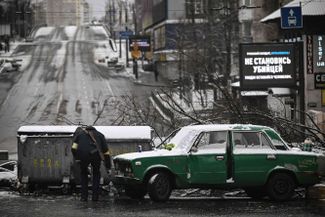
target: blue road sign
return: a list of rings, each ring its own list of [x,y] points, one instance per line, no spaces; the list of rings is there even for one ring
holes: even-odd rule
[[[281,8],[281,28],[284,29],[290,29],[303,28],[303,21],[302,10],[300,6],[296,7],[285,7]]]
[[[130,35],[131,37],[133,35],[133,31],[120,31],[120,38],[124,39],[128,39]]]

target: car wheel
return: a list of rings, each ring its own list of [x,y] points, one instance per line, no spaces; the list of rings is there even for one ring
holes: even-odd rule
[[[142,187],[126,187],[125,190],[125,194],[129,197],[133,199],[143,199],[144,197],[147,193],[146,189]]]
[[[159,202],[163,202],[168,200],[170,196],[172,188],[170,178],[166,173],[160,172],[158,173],[154,173],[150,178],[148,182],[148,191],[150,198],[154,201]]]
[[[279,173],[272,175],[269,179],[267,185],[267,191],[270,198],[276,201],[282,201],[291,199],[294,193],[295,186],[295,182],[293,178],[288,174],[284,173]]]
[[[266,193],[265,190],[260,187],[249,187],[251,188],[246,188],[244,189],[247,195],[252,198],[256,199],[260,199],[264,197],[265,195],[266,197]]]

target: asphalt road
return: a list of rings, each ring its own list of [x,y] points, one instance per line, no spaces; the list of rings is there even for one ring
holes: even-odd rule
[[[110,125],[116,117],[114,106],[115,101],[126,95],[133,95],[142,99],[146,99],[155,87],[136,84],[130,77],[120,75],[116,71],[98,63],[95,52],[99,48],[109,53],[109,47],[103,47],[103,43],[107,42],[107,36],[97,29],[82,27],[76,28],[72,35],[68,35],[62,26],[35,38],[34,43],[25,43],[18,46],[12,57],[23,58],[25,67],[18,72],[2,73],[0,77],[0,149],[8,150],[12,154],[17,152],[16,137],[17,129],[22,125],[41,124],[39,125],[67,124],[67,120],[75,123],[92,124],[105,104],[104,111],[96,125]],[[154,77],[151,73],[141,78],[154,85]]]
[[[175,216],[179,217],[212,216],[225,216],[229,217],[244,216],[261,216],[266,217],[270,216],[285,217],[309,217],[324,216],[325,212],[325,201],[310,201],[303,199],[299,199],[287,202],[279,203],[272,202],[268,200],[262,200],[258,201],[247,198],[238,198],[234,199],[216,198],[207,199],[191,198],[173,198],[165,203],[155,203],[148,199],[140,200],[133,200],[121,197],[120,198],[106,197],[98,202],[80,202],[76,196],[42,196],[38,197],[28,196],[20,196],[16,193],[0,192],[0,212],[2,217],[61,217],[76,216],[80,217],[87,216],[97,217],[104,216],[121,217],[125,216],[140,217],[155,217],[166,216],[171,217]]]

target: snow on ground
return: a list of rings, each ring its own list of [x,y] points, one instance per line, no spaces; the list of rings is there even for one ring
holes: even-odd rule
[[[19,194],[15,192],[5,191],[0,191],[0,197],[5,198],[7,199],[20,197],[20,196]]]
[[[205,94],[200,94],[196,92],[192,92],[187,98],[191,98],[192,104],[193,105],[189,105],[185,100],[181,100],[178,92],[174,92],[172,95],[173,100],[186,111],[190,112],[191,110],[192,112],[193,108],[197,111],[205,109],[208,109],[213,107],[213,101],[214,103],[213,96],[213,90],[207,90]],[[166,99],[167,101],[163,100],[162,103],[168,108],[171,102],[167,102],[168,96]],[[202,106],[201,100],[203,100],[203,102],[207,102],[208,103],[204,106]],[[160,95],[164,98],[164,94]]]
[[[68,37],[70,40],[74,37],[76,32],[77,28],[76,26],[66,26],[64,29],[65,33]]]
[[[61,48],[58,50],[57,51],[51,64],[51,66],[55,67],[56,68],[61,68],[59,67],[63,66],[65,60],[66,50],[67,52],[66,45],[67,43],[66,42],[62,42]]]
[[[55,28],[56,27],[41,27],[43,28],[39,28],[36,33],[35,36],[35,38],[49,35]]]

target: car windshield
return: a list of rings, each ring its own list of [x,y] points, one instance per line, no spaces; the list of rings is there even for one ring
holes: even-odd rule
[[[173,149],[173,148],[186,149],[191,146],[200,132],[196,130],[185,128],[183,128],[177,132],[175,136],[171,137],[158,147],[158,148],[162,149],[166,149],[166,147]],[[170,144],[171,146],[171,147],[169,146]]]

